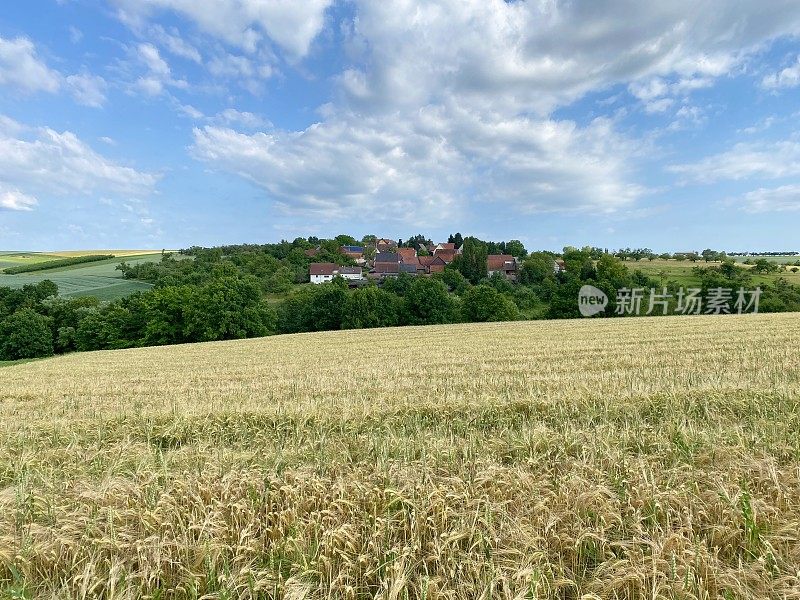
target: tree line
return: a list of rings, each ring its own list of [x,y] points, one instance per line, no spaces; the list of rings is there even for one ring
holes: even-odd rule
[[[487,278],[486,259],[493,244],[473,237],[461,238],[462,252],[442,273],[423,278],[405,274],[353,290],[341,279],[322,285],[297,285],[308,280],[308,265],[312,260],[352,264],[352,260],[338,252],[341,245],[355,245],[345,235],[331,240],[299,238],[293,242],[186,249],[177,255],[164,254],[159,262],[130,265],[123,263],[118,267],[126,277],[151,282],[154,288],[113,302],[101,302],[94,297],[61,298],[56,285],[48,281],[18,289],[0,288],[0,360],[16,360],[69,352],[246,338],[285,333],[392,326],[578,317],[578,291],[587,283],[603,290],[611,301],[602,316],[614,316],[617,290],[624,288],[666,288],[677,291],[677,282],[659,282],[636,269],[631,270],[622,259],[599,248],[567,248],[559,255],[567,270],[554,272],[555,253],[541,251],[528,254],[524,248],[513,247],[521,257],[517,283],[512,283],[499,273]],[[697,267],[694,273],[704,288],[750,286],[753,274],[729,261],[717,266]],[[761,311],[800,311],[800,290],[781,278],[766,287],[761,304]]]

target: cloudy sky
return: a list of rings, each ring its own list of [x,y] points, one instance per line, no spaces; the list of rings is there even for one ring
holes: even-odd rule
[[[529,248],[559,248],[564,245],[647,246],[657,250],[725,249],[800,250],[800,3],[796,0],[514,0],[213,0],[29,0],[7,2],[0,13],[0,249],[141,248],[274,241],[295,236],[375,233],[396,238],[423,232],[438,240],[455,230],[491,239],[522,239]]]

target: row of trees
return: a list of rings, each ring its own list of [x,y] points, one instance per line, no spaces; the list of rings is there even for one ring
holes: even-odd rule
[[[321,253],[341,261],[349,260],[337,251],[343,240],[298,240],[263,246],[231,246],[211,249],[193,248],[183,252],[187,257],[164,255],[159,263],[120,267],[126,275],[154,283],[153,289],[115,302],[100,303],[96,298],[59,299],[57,287],[49,281],[15,290],[0,287],[0,360],[15,360],[66,352],[243,338],[281,333],[387,326],[545,318],[570,318],[579,316],[577,299],[580,288],[588,283],[604,291],[611,301],[603,315],[614,316],[617,290],[624,288],[678,288],[678,282],[656,282],[638,270],[630,270],[622,260],[600,248],[566,248],[561,256],[567,271],[555,273],[553,252],[522,253],[517,284],[500,275],[486,278],[486,258],[492,243],[468,237],[458,258],[441,273],[427,278],[406,275],[351,291],[341,279],[321,286],[295,286],[306,277],[309,258],[304,251],[319,246]],[[729,262],[693,270],[704,290],[750,286],[756,268],[746,269]],[[800,290],[781,279],[764,288],[761,311],[800,310]]]

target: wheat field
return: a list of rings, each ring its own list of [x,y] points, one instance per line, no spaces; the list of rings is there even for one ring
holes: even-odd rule
[[[0,369],[0,598],[371,598],[392,599],[800,598],[800,314],[481,324],[306,334],[252,340],[69,355]]]

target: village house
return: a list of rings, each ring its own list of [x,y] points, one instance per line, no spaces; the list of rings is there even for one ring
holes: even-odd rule
[[[437,247],[434,251],[433,256],[441,259],[445,264],[449,264],[454,261],[458,251],[453,248],[439,248]],[[452,246],[452,243],[447,245]]]
[[[400,255],[393,252],[381,252],[376,254],[373,262],[373,266],[369,274],[378,277],[395,276],[401,272],[400,263],[401,265]]]
[[[555,274],[562,273],[566,271],[566,265],[563,259],[556,259],[554,262],[554,272]]]
[[[427,274],[444,272],[447,263],[439,256],[423,256],[418,258],[422,273]]]
[[[375,246],[377,253],[382,253],[394,251],[397,247],[397,243],[393,240],[382,238],[375,241]]]
[[[512,255],[489,255],[487,258],[487,273],[489,277],[491,277],[496,274],[500,274],[510,280],[516,280],[517,274],[517,261]]]
[[[412,264],[416,262],[417,252],[415,248],[398,248],[397,253],[400,257],[401,262],[409,264]]]
[[[361,280],[363,277],[362,269],[359,267],[348,267],[336,265],[335,263],[313,263],[309,265],[310,282],[313,284],[320,284],[332,281],[337,276],[341,277],[347,280]]]
[[[364,248],[360,246],[344,245],[340,247],[340,252],[345,255],[351,258],[356,259],[363,258]]]
[[[366,264],[366,260],[364,258],[364,247],[358,246],[342,245],[339,250],[342,254],[354,260],[357,264],[362,265]]]

